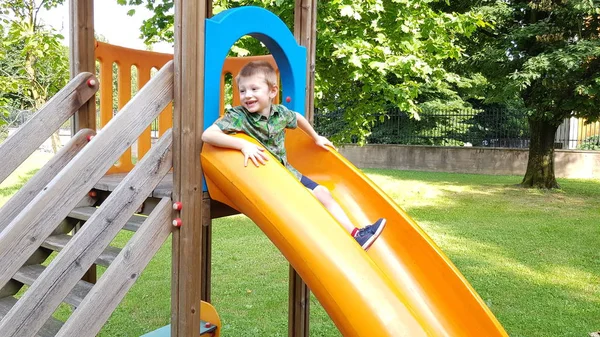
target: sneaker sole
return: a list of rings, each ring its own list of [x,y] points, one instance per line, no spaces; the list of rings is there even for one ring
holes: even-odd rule
[[[378,229],[362,246],[362,247],[365,251],[369,249],[374,242],[380,235],[384,228],[386,224],[386,219],[383,219]]]

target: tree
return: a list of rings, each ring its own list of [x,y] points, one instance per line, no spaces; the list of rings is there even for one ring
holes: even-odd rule
[[[8,111],[0,109],[0,141],[6,136],[6,132],[3,131],[3,127],[6,123],[5,119],[8,115]],[[0,73],[0,92],[7,92],[8,88],[12,85],[6,81],[2,80],[4,74]],[[5,106],[8,102],[6,98],[0,95],[0,107]],[[5,54],[4,50],[0,46],[0,59],[5,59]],[[0,25],[0,36],[4,36],[4,27]]]
[[[483,74],[490,83],[486,101],[510,105],[520,105],[527,111],[531,137],[527,170],[521,183],[523,187],[558,188],[554,172],[554,141],[556,130],[566,117],[586,118],[589,122],[600,119],[600,18],[600,2],[596,0],[540,0],[528,1],[508,0],[504,1],[486,0],[477,2],[459,1],[449,8],[476,11],[492,20],[496,29],[481,28],[471,39],[466,51],[472,55],[462,67]]]
[[[7,107],[25,110],[38,110],[51,97],[67,84],[69,77],[68,49],[60,44],[62,37],[51,28],[43,25],[38,16],[39,10],[55,8],[65,0],[5,0],[0,3],[0,32],[1,36],[0,51],[0,106],[4,106],[4,114]],[[56,151],[59,144],[57,134],[53,138],[53,150]]]
[[[365,1],[334,0],[318,2],[317,29],[318,33],[317,44],[315,90],[316,104],[321,114],[343,110],[347,127],[336,138],[343,142],[355,137],[360,143],[366,140],[376,119],[384,119],[390,106],[410,113],[418,118],[419,110],[419,96],[426,88],[439,87],[458,76],[445,70],[443,60],[460,58],[462,48],[456,43],[459,36],[468,35],[478,27],[485,25],[481,17],[470,13],[459,14],[436,11],[432,9],[430,0],[371,0]],[[116,0],[121,4],[136,6],[142,5],[154,12],[154,16],[144,21],[141,33],[147,43],[173,40],[172,0],[165,0],[159,3],[154,0]],[[214,2],[214,13],[230,7],[252,5],[268,8],[275,13],[291,28],[293,24],[293,1],[273,0],[250,0],[230,1],[220,0]],[[253,39],[242,39],[231,51],[237,55],[262,53],[261,48]]]

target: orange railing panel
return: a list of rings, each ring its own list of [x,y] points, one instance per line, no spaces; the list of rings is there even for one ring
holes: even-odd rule
[[[100,42],[96,42],[96,47],[95,51],[100,73],[100,107],[97,129],[102,129],[112,118],[119,111],[128,103],[132,96],[132,67],[137,68],[137,76],[138,90],[142,88],[150,79],[153,71],[157,70],[174,57],[170,54],[131,49]],[[151,146],[151,127],[147,128],[138,140],[136,158],[132,157],[132,148],[127,149],[120,158],[107,173],[123,173],[131,171],[135,163],[143,157],[149,150]],[[172,126],[172,108],[170,104],[160,115],[158,119],[158,131],[157,138]],[[117,78],[113,78],[113,63],[118,67]],[[116,108],[114,102],[114,92],[117,97]]]
[[[96,128],[100,130],[128,103],[132,96],[132,66],[136,66],[137,74],[138,91],[150,80],[154,69],[158,70],[169,61],[173,59],[173,55],[169,54],[127,48],[96,41],[96,58],[99,70],[100,87],[99,114]],[[165,131],[172,127],[172,103],[161,112],[154,124],[154,131],[151,125],[143,132],[137,141],[137,150],[135,158],[133,154],[132,146],[126,151],[106,174],[125,173],[131,171],[135,165],[151,148],[153,139],[160,137]],[[250,61],[263,60],[270,62],[279,74],[275,61],[271,55],[227,58],[223,66],[221,77],[221,97],[220,112],[223,113],[225,104],[225,79],[227,74],[231,74],[234,79],[245,64]],[[237,90],[237,83],[232,79],[233,99],[232,105],[239,105],[239,95],[235,94]],[[116,78],[113,78],[113,67],[114,63],[118,68]],[[117,101],[113,104],[115,92]],[[274,102],[279,103],[279,95]]]

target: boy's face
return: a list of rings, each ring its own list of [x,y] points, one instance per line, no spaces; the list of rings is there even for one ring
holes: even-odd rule
[[[241,104],[251,113],[258,113],[264,116],[269,116],[272,100],[277,94],[277,86],[269,87],[263,74],[258,74],[248,77],[240,77],[238,83],[240,99]]]

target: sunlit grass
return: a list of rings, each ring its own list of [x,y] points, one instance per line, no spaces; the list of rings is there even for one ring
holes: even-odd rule
[[[0,207],[29,180],[54,154],[36,151],[27,159],[10,175],[2,182],[0,182]]]

